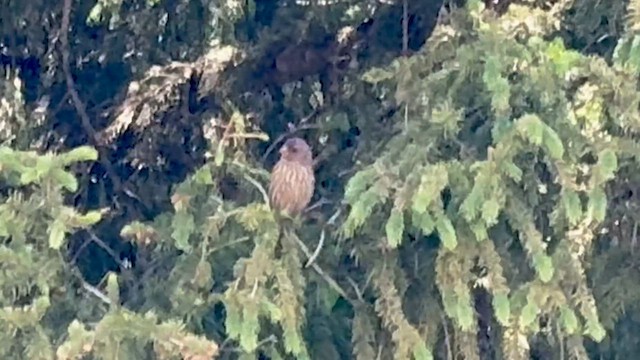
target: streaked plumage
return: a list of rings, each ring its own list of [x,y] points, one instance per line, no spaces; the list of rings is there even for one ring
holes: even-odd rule
[[[311,150],[307,143],[301,138],[292,138],[287,140],[280,150],[281,158],[272,170],[269,192],[271,207],[278,211],[286,213],[290,216],[295,216],[301,213],[308,205],[314,192],[315,180],[312,163],[312,155]]]

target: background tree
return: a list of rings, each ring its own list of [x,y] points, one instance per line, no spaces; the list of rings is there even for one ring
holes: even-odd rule
[[[0,58],[3,74],[0,84],[0,213],[0,357],[10,359],[410,359],[500,359],[631,358],[639,352],[637,270],[639,116],[639,1],[607,3],[593,0],[520,1],[255,1],[22,1],[0,1]],[[316,188],[312,204],[294,233],[281,236],[265,191],[281,143],[291,136],[301,136],[314,148]]]

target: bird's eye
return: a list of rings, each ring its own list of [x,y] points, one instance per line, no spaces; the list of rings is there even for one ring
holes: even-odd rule
[[[289,150],[294,153],[297,152],[297,148],[295,146],[291,146],[290,145]]]

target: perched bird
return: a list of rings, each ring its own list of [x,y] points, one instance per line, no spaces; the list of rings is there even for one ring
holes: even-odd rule
[[[313,168],[312,153],[308,144],[302,138],[289,138],[283,145],[280,150],[280,158],[272,170],[271,179],[269,187],[269,195],[271,207],[275,210],[286,214],[291,217],[295,217],[303,211],[309,203],[313,194],[315,185],[315,178]]]

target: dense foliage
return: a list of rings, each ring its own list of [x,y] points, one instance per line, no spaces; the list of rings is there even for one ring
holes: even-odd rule
[[[152,1],[66,0],[59,2],[3,0],[0,4],[0,58],[3,75],[0,84],[0,350],[1,359],[582,359],[630,359],[640,352],[638,233],[640,192],[640,0],[607,3],[599,0],[509,1],[350,1],[316,2],[257,0],[237,1]],[[302,218],[288,221],[271,212],[266,191],[271,167],[285,137],[303,136],[314,148],[317,187],[312,204]]]

